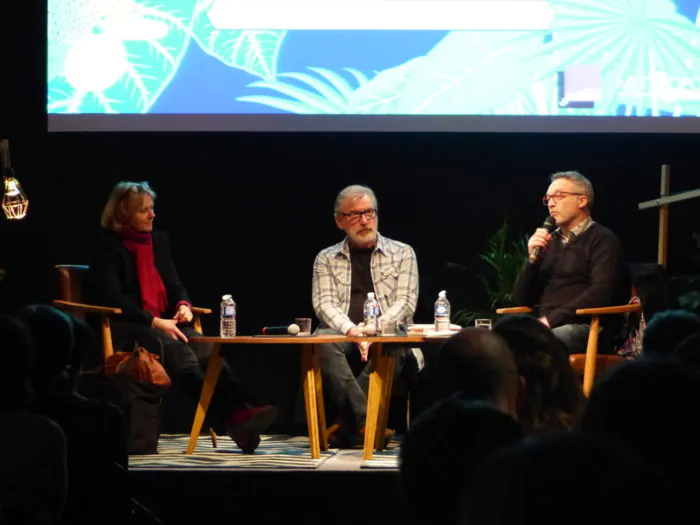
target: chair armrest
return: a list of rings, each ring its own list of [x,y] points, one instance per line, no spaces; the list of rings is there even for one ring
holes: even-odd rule
[[[193,314],[211,314],[213,310],[206,308],[197,307],[191,306],[191,310]]]
[[[496,314],[511,314],[526,313],[530,313],[534,310],[530,307],[526,307],[522,306],[520,307],[500,308],[496,310]]]
[[[579,309],[576,310],[576,315],[593,315],[616,314],[639,312],[642,310],[641,304],[628,304],[625,305],[606,307],[589,308]]]
[[[61,300],[54,300],[52,304],[59,309],[70,310],[75,310],[87,313],[112,314],[121,314],[122,310],[119,308],[107,307],[84,304]]]

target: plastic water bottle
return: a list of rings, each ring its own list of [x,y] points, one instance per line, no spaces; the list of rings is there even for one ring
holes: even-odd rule
[[[229,293],[222,297],[221,305],[220,330],[220,337],[227,338],[231,338],[236,336],[236,304]]]
[[[434,313],[435,331],[450,331],[450,319],[451,307],[450,303],[446,297],[446,291],[443,290],[439,292],[438,298],[434,305]]]
[[[366,335],[373,335],[377,334],[379,313],[379,305],[374,293],[370,291],[364,304],[364,330]]]

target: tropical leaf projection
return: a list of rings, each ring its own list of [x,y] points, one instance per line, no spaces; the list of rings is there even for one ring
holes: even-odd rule
[[[603,98],[590,113],[596,115],[616,115],[621,105],[627,114],[656,116],[662,112],[679,115],[684,113],[683,103],[693,104],[700,94],[700,85],[696,77],[700,66],[699,32],[695,25],[677,12],[675,4],[670,0],[588,0],[581,2],[570,0],[549,0],[556,17],[551,27],[553,39],[541,53],[554,58],[559,71],[573,64],[595,64],[601,69]]]
[[[229,66],[241,69],[264,79],[271,80],[276,78],[278,57],[282,43],[287,31],[283,30],[234,30],[218,29],[214,27],[209,16],[215,0],[204,0],[199,7],[194,19],[193,32],[194,38],[205,52]]]
[[[48,111],[53,112],[76,113],[144,113],[148,111],[176,73],[190,40],[192,16],[197,0],[178,1],[179,9],[169,10],[158,4],[134,0],[49,0],[49,70]]]
[[[700,111],[700,80],[695,72],[700,71],[700,32],[695,24],[678,13],[673,0],[549,0],[554,17],[548,31],[452,31],[426,54],[378,73],[352,96],[346,112],[380,114],[536,115],[652,116],[665,115],[698,115]],[[561,74],[578,66],[593,66],[599,78],[598,96],[589,107],[570,106],[560,91]],[[262,103],[273,105],[273,99],[267,96]],[[316,99],[317,108],[324,105]],[[248,87],[261,87],[258,82]]]
[[[259,104],[283,113],[320,114],[560,115],[565,116],[700,116],[700,11],[694,21],[678,13],[674,0],[548,0],[553,18],[546,31],[450,31],[429,50],[392,55],[391,68],[354,67],[354,54],[344,56],[342,65],[300,70],[308,61],[287,70],[279,65],[282,48],[289,35],[287,30],[253,29],[226,29],[226,24],[215,20],[223,8],[227,17],[235,17],[239,4],[231,0],[48,0],[48,112],[53,113],[148,113],[178,72],[190,45],[196,46],[222,64],[250,75],[246,87],[231,93],[231,101],[243,102],[252,113]],[[594,86],[568,91],[583,70]],[[372,53],[371,48],[359,46],[352,53]],[[583,103],[575,96],[591,96]]]
[[[279,50],[286,31],[232,31],[214,29],[208,16],[213,0],[135,0],[49,0],[48,11],[48,91],[47,110],[51,113],[147,113],[178,71],[190,43],[194,39],[204,51],[231,67],[240,69],[265,79],[275,79]]]
[[[269,95],[248,95],[240,97],[236,100],[262,104],[293,113],[302,114],[345,114],[350,113],[351,105],[351,98],[357,89],[367,84],[368,80],[363,73],[349,68],[345,68],[346,74],[354,79],[354,87],[344,76],[324,68],[308,67],[315,75],[304,73],[287,73],[279,74],[277,80],[269,81],[259,81],[252,83],[249,87],[263,88],[275,91],[285,96],[282,97]],[[289,79],[294,82],[287,82],[282,79]]]
[[[431,50],[417,66],[404,86],[397,112],[404,114],[480,114],[492,107],[508,103],[520,92],[540,77],[542,67],[546,60],[537,56],[543,45],[544,34],[537,32],[489,31],[457,31],[449,34]]]
[[[385,70],[379,73],[370,81],[360,87],[351,95],[350,100],[349,112],[356,114],[389,114],[396,113],[403,94],[405,84],[423,59],[421,56],[396,67]]]

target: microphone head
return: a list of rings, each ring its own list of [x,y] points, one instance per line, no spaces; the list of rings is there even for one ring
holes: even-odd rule
[[[288,329],[288,333],[291,335],[297,335],[300,331],[300,327],[296,324],[292,323],[294,324],[289,325]]]
[[[556,219],[554,217],[548,216],[545,220],[542,226],[545,229],[550,233],[557,229]]]

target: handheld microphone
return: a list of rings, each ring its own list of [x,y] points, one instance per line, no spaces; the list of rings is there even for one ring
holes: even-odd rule
[[[552,216],[548,216],[544,221],[540,228],[546,229],[548,233],[552,233],[557,228],[556,221]],[[528,261],[532,264],[536,263],[541,251],[541,247],[536,247],[528,258]]]
[[[262,328],[262,335],[297,335],[300,331],[300,327],[296,324],[291,324],[287,326],[271,326]]]

